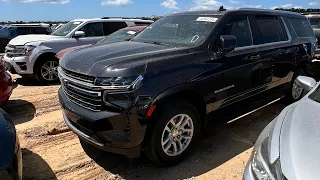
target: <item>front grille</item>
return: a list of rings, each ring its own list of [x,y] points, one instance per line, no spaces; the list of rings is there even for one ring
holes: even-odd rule
[[[94,84],[95,78],[96,77],[90,76],[89,76],[77,73],[67,70],[63,68],[61,68],[66,76],[70,78],[71,78],[82,81],[89,83]]]
[[[80,78],[75,81],[72,80],[76,78],[71,78],[71,77],[67,75],[65,70],[61,68],[58,68],[63,71],[62,72],[60,71],[58,72],[62,74],[62,76],[69,77],[68,80],[64,81],[65,80],[61,79],[62,83],[62,87],[65,94],[70,101],[78,105],[90,110],[95,111],[101,111],[102,107],[102,95],[101,91],[93,90],[86,88],[81,85],[81,82],[87,83],[87,81],[81,81],[80,79]],[[83,76],[79,76],[77,77],[81,77]],[[64,77],[59,77],[62,78]]]
[[[6,56],[12,58],[12,57],[23,56],[24,54],[24,46],[15,46],[8,44],[5,48],[5,50]]]

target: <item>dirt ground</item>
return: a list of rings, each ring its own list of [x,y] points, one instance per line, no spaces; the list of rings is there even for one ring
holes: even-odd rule
[[[23,79],[18,76],[13,76],[16,80],[17,87],[14,90],[9,102],[3,107],[11,116],[16,126],[22,149],[23,155],[23,175],[25,180],[38,179],[145,179],[149,180],[154,179],[197,179],[234,180],[241,179],[246,163],[250,156],[253,144],[262,130],[286,105],[278,103],[271,105],[255,113],[241,119],[233,123],[216,128],[207,128],[203,135],[202,139],[193,153],[182,163],[173,167],[167,168],[162,168],[152,165],[145,157],[138,160],[130,161],[122,156],[106,153],[99,151],[84,151],[76,135],[69,131],[63,120],[58,101],[57,92],[60,85],[42,86],[36,84],[30,79]]]

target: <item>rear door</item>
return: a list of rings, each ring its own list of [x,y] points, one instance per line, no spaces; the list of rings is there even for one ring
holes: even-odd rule
[[[295,48],[290,48],[290,41],[286,30],[282,20],[279,16],[273,15],[259,15],[261,14],[253,16],[253,24],[254,44],[259,51],[256,56],[260,58],[261,64],[261,86],[264,86],[264,90],[270,89],[284,83],[288,80],[289,73],[291,72],[293,59],[291,55],[295,52]]]

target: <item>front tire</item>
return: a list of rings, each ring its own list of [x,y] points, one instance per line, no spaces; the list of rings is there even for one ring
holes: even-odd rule
[[[194,145],[195,144],[200,132],[200,120],[198,112],[196,108],[192,105],[186,101],[181,101],[178,103],[171,103],[165,106],[163,111],[155,125],[148,143],[147,154],[151,161],[158,165],[164,166],[168,166],[176,164],[183,160],[187,156]]]
[[[58,60],[55,58],[50,58],[46,60],[39,60],[42,61],[35,65],[35,77],[39,82],[46,83],[50,83],[57,82],[58,80],[58,74],[57,69],[59,65]]]

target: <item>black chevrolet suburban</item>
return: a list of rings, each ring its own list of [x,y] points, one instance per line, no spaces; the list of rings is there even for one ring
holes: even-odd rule
[[[217,11],[194,11],[178,13],[166,16],[155,22],[130,41],[108,44],[95,45],[73,51],[62,57],[58,71],[62,85],[59,91],[59,98],[66,124],[80,137],[81,143],[85,143],[109,152],[121,154],[131,158],[139,157],[142,151],[155,163],[161,165],[171,165],[180,161],[187,155],[195,144],[202,128],[210,121],[222,121],[224,118],[217,118],[214,113],[244,102],[244,105],[256,103],[251,98],[265,99],[263,93],[267,94],[280,95],[264,102],[267,104],[286,95],[289,100],[294,101],[299,99],[303,95],[303,90],[293,82],[298,75],[308,74],[308,67],[315,53],[317,41],[307,18],[299,14],[281,11],[250,9],[242,9],[231,11],[227,11],[222,8]],[[234,108],[230,111],[226,111],[219,117],[227,116],[239,108]],[[224,123],[232,120],[225,119]]]

